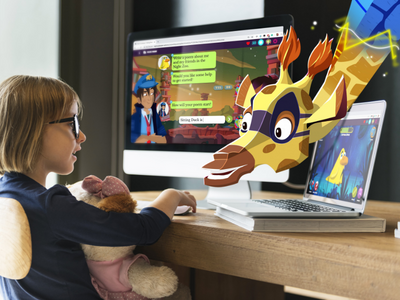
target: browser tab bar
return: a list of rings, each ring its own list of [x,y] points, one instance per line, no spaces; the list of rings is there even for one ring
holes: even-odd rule
[[[177,38],[166,38],[164,39],[137,41],[133,43],[133,50],[140,50],[156,48],[177,47],[197,45],[205,44],[218,43],[232,42],[249,40],[253,40],[273,38],[281,38],[284,34],[282,25],[277,27],[267,28],[261,28],[254,30],[246,30],[231,32],[227,32],[215,34],[205,34],[188,36],[184,36]]]
[[[134,50],[135,49],[141,49],[150,48],[158,42],[155,40],[146,40],[144,41],[137,41],[133,43]]]

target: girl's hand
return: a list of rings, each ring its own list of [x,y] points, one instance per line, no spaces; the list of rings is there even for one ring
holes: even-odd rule
[[[196,213],[196,205],[197,205],[195,197],[186,191],[181,191],[173,189],[167,189],[162,192],[149,206],[154,207],[162,211],[171,219],[172,219],[175,211],[178,206],[186,205],[191,207],[193,212]]]
[[[180,206],[184,205],[191,206],[192,208],[192,212],[195,213],[196,211],[196,204],[197,206],[196,200],[194,196],[189,193],[191,192],[185,191],[176,191],[180,193],[181,197],[181,202],[177,205]]]

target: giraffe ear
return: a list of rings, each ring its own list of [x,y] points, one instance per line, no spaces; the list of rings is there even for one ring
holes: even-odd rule
[[[310,143],[314,142],[320,139],[330,132],[330,131],[337,123],[341,119],[346,116],[347,110],[347,100],[346,87],[344,77],[343,75],[334,91],[330,97],[326,102],[322,104],[320,108],[309,117],[304,123],[309,127],[310,133]]]
[[[236,104],[241,107],[246,108],[250,106],[251,106],[251,99],[256,93],[250,80],[249,75],[247,75],[242,82],[239,88],[239,89],[236,100]]]

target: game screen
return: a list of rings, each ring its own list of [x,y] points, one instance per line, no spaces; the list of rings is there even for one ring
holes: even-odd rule
[[[376,134],[380,119],[378,115],[372,115],[363,118],[348,120],[343,120],[338,123],[330,133],[318,142],[314,160],[308,185],[307,193],[313,195],[331,198],[361,204],[372,156]]]
[[[279,61],[277,57],[277,50],[284,34],[283,27],[277,27],[190,36],[138,41],[133,41],[132,64],[132,96],[130,105],[130,143],[181,144],[227,144],[240,137],[238,132],[243,116],[243,109],[235,104],[236,97],[240,84],[247,74],[252,79],[268,77],[274,84],[279,76]]]

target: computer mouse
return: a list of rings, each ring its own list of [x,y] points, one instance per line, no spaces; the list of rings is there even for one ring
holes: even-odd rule
[[[184,215],[189,213],[190,211],[191,213],[191,208],[192,207],[184,205],[186,206],[178,206],[175,212],[174,211],[174,215]]]

